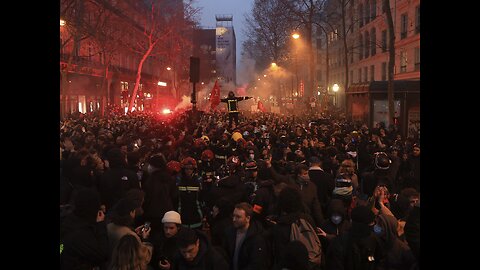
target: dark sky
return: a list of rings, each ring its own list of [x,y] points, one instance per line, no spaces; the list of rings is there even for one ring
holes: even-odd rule
[[[254,0],[197,0],[194,6],[202,8],[200,12],[200,25],[203,27],[215,27],[216,23],[215,16],[217,14],[229,14],[233,15],[233,26],[235,31],[236,39],[237,70],[238,72],[240,61],[240,56],[242,48],[242,42],[246,39],[243,34],[244,26],[245,22],[244,15],[250,13]]]

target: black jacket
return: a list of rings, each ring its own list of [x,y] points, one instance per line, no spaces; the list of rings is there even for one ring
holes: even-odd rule
[[[75,269],[76,270],[90,270],[95,266],[101,266],[107,262],[109,253],[108,240],[105,222],[102,222],[91,224],[78,217],[73,214],[69,214],[65,219],[61,225],[60,230],[60,243],[63,244],[63,250],[60,257],[60,269],[65,270]]]
[[[252,220],[240,248],[238,260],[238,270],[259,270],[266,269],[267,256],[265,239],[263,237],[263,228],[259,222],[253,221]],[[236,236],[236,229],[232,226],[226,229],[224,241],[222,245],[227,254],[229,259],[230,269],[233,269],[233,260],[235,248]]]
[[[176,253],[174,266],[171,270],[229,270],[228,264],[219,252],[212,246],[208,240],[206,235],[198,231],[196,231],[200,241],[200,245],[198,253],[195,259],[191,262],[187,262],[180,253]]]
[[[107,212],[113,207],[120,199],[125,197],[128,190],[136,188],[140,190],[140,182],[136,173],[128,169],[124,168],[112,168],[104,172],[104,173],[101,177],[99,188],[100,193],[102,202],[106,205]]]

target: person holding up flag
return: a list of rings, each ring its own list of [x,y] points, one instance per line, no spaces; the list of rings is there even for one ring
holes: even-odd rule
[[[257,109],[261,111],[261,112],[265,112],[266,110],[262,102],[259,100],[258,102]]]
[[[218,83],[218,80],[216,80],[211,92],[210,97],[211,107],[212,111],[220,102],[220,87]]]
[[[250,99],[253,97],[247,97],[249,96],[243,97],[236,97],[233,91],[229,91],[228,96],[227,98],[224,98],[220,100],[222,102],[227,104],[228,113],[229,117],[229,127],[231,130],[232,126],[232,121],[235,121],[235,126],[238,126],[238,113],[239,115],[238,106],[238,102],[241,101]]]

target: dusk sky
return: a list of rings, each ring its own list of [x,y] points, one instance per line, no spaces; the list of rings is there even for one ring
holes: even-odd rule
[[[196,7],[201,7],[200,16],[200,25],[203,27],[215,27],[216,25],[215,14],[229,14],[233,15],[233,25],[235,32],[236,39],[237,71],[238,71],[240,62],[240,58],[242,47],[242,42],[246,39],[243,33],[244,27],[245,22],[244,15],[250,13],[254,0],[198,0],[194,3]]]

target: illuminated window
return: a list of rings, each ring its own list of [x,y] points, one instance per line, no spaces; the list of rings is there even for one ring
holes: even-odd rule
[[[407,71],[407,53],[406,51],[402,51],[401,54],[400,59],[401,57],[400,62],[400,72],[402,73]]]

